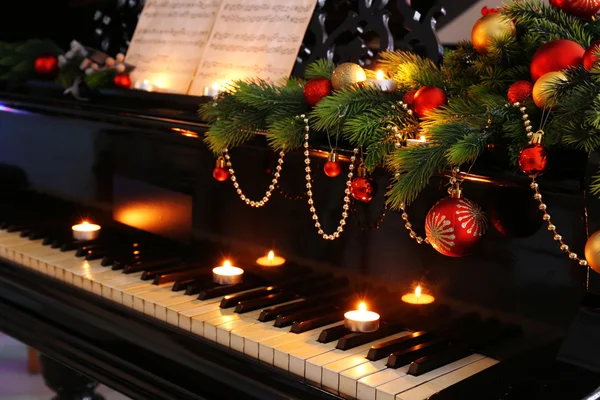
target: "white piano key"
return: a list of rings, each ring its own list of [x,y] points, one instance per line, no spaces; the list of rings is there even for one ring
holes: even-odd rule
[[[448,364],[418,376],[406,375],[402,377],[388,382],[376,388],[376,400],[395,400],[396,395],[448,373],[461,368],[476,361],[483,359],[485,356],[478,354],[474,354],[464,358]]]
[[[203,332],[204,328],[204,315],[209,312],[218,312],[218,315],[222,315],[223,309],[221,309],[219,303],[209,303],[193,308],[185,310],[180,312],[178,318],[178,326],[183,329],[190,331],[197,332]]]
[[[407,374],[409,366],[407,365],[397,369],[387,368],[362,378],[357,382],[357,399],[362,400],[376,400],[376,388],[386,383],[402,377]]]
[[[217,326],[216,333],[217,337],[216,338],[217,343],[227,347],[231,347],[231,337],[230,332],[235,329],[239,329],[254,325],[258,321],[253,321],[246,319],[238,319],[238,320],[227,323]],[[205,334],[206,332],[206,321],[205,323]]]
[[[487,357],[467,365],[464,367],[441,376],[432,380],[430,383],[441,389],[444,389],[453,385],[494,365],[498,363],[498,360]]]
[[[274,351],[279,348],[285,345],[289,345],[315,339],[316,340],[322,330],[338,325],[338,323],[333,324],[318,328],[298,334],[291,332],[259,341],[259,360],[272,365],[274,364]]]
[[[123,291],[123,305],[128,306],[130,301],[134,310],[144,313],[144,303],[141,296],[163,295],[166,291],[170,290],[171,284],[166,284],[157,286],[152,284],[152,281],[142,281],[145,285],[129,290]]]
[[[257,359],[259,358],[259,340],[266,340],[271,338],[289,333],[291,327],[278,328],[273,326],[274,321],[263,322],[257,321],[261,311],[256,311],[252,317],[257,324],[241,329],[237,329],[230,332],[230,336],[231,348]]]
[[[206,312],[202,314],[196,315],[191,319],[191,325],[189,329],[191,332],[199,336],[204,336],[204,323],[205,321],[223,316],[223,309],[219,308],[209,307],[212,305],[207,305]],[[235,316],[230,319],[235,321]]]
[[[167,321],[168,323],[176,326],[180,326],[180,314],[188,311],[193,312],[201,307],[205,307],[210,304],[214,304],[213,308],[219,306],[221,300],[214,299],[204,300],[200,300],[192,296],[192,299],[184,302],[172,305],[166,307]],[[188,314],[183,314],[181,319],[186,321],[186,325],[187,327],[191,326],[191,316],[198,314],[186,315]],[[189,332],[190,328],[187,329]],[[182,326],[184,324],[182,321]]]
[[[37,267],[33,267],[46,275],[55,276],[55,269],[58,268],[53,265],[70,259],[75,258],[75,251],[63,252],[57,250],[54,254],[46,256],[40,256],[36,257],[37,261]],[[34,265],[35,261],[31,260],[31,264]]]
[[[120,276],[102,283],[102,296],[107,299],[113,300],[117,297],[117,293],[113,297],[113,288],[116,288],[122,285],[128,284],[141,281],[141,277],[143,272],[134,273],[130,274],[123,274],[120,271]]]
[[[306,359],[319,355],[335,349],[336,344],[335,340],[334,342],[323,344],[315,340],[299,347],[291,348],[289,354],[289,372],[300,377],[304,377],[305,371],[305,363]]]
[[[117,285],[112,287],[112,299],[118,303],[122,304],[128,307],[133,308],[133,295],[135,292],[135,290],[142,291],[149,290],[151,284],[146,281],[142,281],[141,279],[136,279],[135,281],[127,283],[121,285]]]
[[[387,358],[372,362],[369,361],[362,363],[343,371],[339,375],[339,393],[341,397],[353,399],[357,398],[357,386],[360,379],[386,369]],[[329,379],[329,374],[326,369],[324,372],[324,379]],[[327,387],[334,389],[334,377],[331,377],[332,385]]]
[[[223,316],[235,316],[233,319],[224,324],[219,322],[217,319],[204,321],[204,335],[211,340],[216,340],[217,335],[221,336],[221,341],[231,343],[231,339],[226,339],[226,337],[230,337],[231,330],[236,329],[240,329],[259,324],[258,317],[261,311],[259,310],[241,314],[235,313],[233,308],[230,308],[223,310]],[[236,324],[231,323],[233,320],[241,322],[234,323]],[[243,352],[243,347],[238,351]],[[211,335],[211,337],[207,337],[207,335]]]
[[[425,400],[432,396],[442,389],[430,383],[424,383],[400,394],[396,395],[395,400]]]

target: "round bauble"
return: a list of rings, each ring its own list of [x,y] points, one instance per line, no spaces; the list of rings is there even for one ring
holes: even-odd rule
[[[434,249],[444,255],[454,257],[460,257],[469,254],[485,233],[487,229],[487,220],[481,208],[474,202],[465,198],[459,198],[449,197],[439,201],[431,208],[426,217],[425,229],[427,238]]]
[[[494,40],[500,39],[508,35],[516,38],[516,26],[509,18],[499,13],[490,13],[478,19],[473,28],[471,38],[473,46],[478,53],[483,54],[487,54],[490,46]]]
[[[334,90],[339,90],[350,86],[359,82],[362,82],[366,80],[366,74],[363,68],[355,63],[348,62],[340,65],[335,68],[332,74],[331,81],[332,86]]]
[[[600,273],[600,231],[597,231],[591,235],[587,241],[585,247],[585,258],[588,264],[595,272]]]
[[[537,81],[541,76],[549,72],[561,71],[571,66],[576,66],[581,64],[585,49],[580,45],[574,41],[561,39],[549,42],[543,45],[537,50],[532,59],[530,66],[531,77],[533,82]]]
[[[36,58],[34,64],[34,68],[35,72],[39,77],[47,79],[54,79],[58,75],[59,67],[58,58],[53,55],[44,55]]]
[[[533,88],[533,84],[528,81],[523,80],[514,82],[508,89],[507,97],[510,103],[521,102],[531,97]]]
[[[414,96],[412,106],[415,113],[420,119],[426,116],[433,110],[447,103],[447,99],[443,90],[434,86],[426,86],[419,89]]]
[[[118,74],[114,77],[113,82],[116,87],[125,88],[130,88],[132,83],[130,78],[128,74],[124,73],[120,74]]]
[[[522,172],[528,176],[538,176],[544,173],[546,169],[548,152],[546,148],[540,143],[530,143],[519,152],[518,159],[518,164]]]
[[[481,8],[481,15],[484,16],[495,13],[500,13],[500,9],[498,8],[492,8],[485,6]]]
[[[329,177],[336,177],[340,175],[341,171],[341,165],[336,161],[327,161],[324,166],[324,173]]]
[[[324,97],[329,96],[332,92],[332,84],[330,80],[322,77],[318,77],[312,79],[307,82],[303,90],[304,98],[307,104],[311,107],[313,107],[321,101]]]
[[[560,9],[566,13],[584,18],[590,18],[596,14],[600,9],[600,0],[550,0],[550,4],[555,7]]]
[[[413,105],[415,95],[417,91],[418,90],[409,90],[404,94],[403,99],[402,101],[407,104],[411,106]]]
[[[551,88],[560,80],[567,80],[566,75],[562,72],[550,72],[545,74],[536,81],[533,87],[532,94],[534,102],[540,109],[549,108],[553,108],[556,104],[556,100],[551,97]]]
[[[598,57],[596,55],[600,50],[600,40],[595,42],[587,49],[585,51],[582,62],[585,69],[589,71],[591,70],[596,62]]]
[[[213,169],[213,176],[217,181],[222,182],[228,179],[229,175],[228,171],[225,168],[217,167]]]
[[[370,202],[373,198],[375,194],[376,189],[375,184],[372,178],[363,176],[355,177],[351,182],[350,192],[352,196],[355,200],[360,201],[366,203]]]

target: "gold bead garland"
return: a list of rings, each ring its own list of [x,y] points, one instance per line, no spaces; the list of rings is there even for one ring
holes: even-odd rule
[[[245,196],[237,180],[232,164],[230,155],[226,147],[223,152],[230,177],[234,187],[241,200],[252,207],[259,208],[264,206],[270,199],[274,190],[277,186],[285,156],[285,152],[281,151],[279,154],[278,164],[276,167],[276,171],[273,176],[272,182],[262,199],[258,201],[251,200]]]
[[[351,162],[349,166],[349,171],[347,177],[343,208],[342,217],[336,230],[331,234],[326,234],[322,229],[314,203],[312,188],[312,180],[310,164],[311,164],[309,145],[309,136],[310,128],[308,123],[309,121],[305,114],[303,114],[297,117],[302,118],[305,125],[304,146],[306,180],[306,184],[309,210],[312,214],[312,218],[315,222],[315,227],[319,235],[326,240],[334,240],[340,237],[340,234],[343,232],[346,221],[349,215],[348,211],[350,208],[350,188],[352,179],[354,175],[353,171],[355,167],[355,162],[359,149],[355,148],[351,157]]]
[[[557,227],[551,222],[551,216],[547,211],[547,205],[543,202],[541,193],[539,191],[539,184],[537,183],[534,175],[530,176],[532,181],[530,187],[534,192],[534,199],[539,202],[538,209],[544,212],[542,218],[548,224],[547,229],[553,233],[553,239],[559,243],[560,250],[568,254],[570,259],[578,262],[582,266],[587,266],[588,264],[587,260],[580,258],[576,253],[571,251],[569,246],[563,241],[563,237],[557,231]],[[524,122],[525,129],[527,133],[527,137],[531,138],[534,134],[532,131],[531,122],[525,108],[518,102],[514,102],[512,106],[519,109],[522,114],[522,118]],[[543,131],[539,130],[537,133],[543,134]],[[507,103],[507,108],[512,105]]]

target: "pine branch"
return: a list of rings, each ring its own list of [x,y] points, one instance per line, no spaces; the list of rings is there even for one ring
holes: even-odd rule
[[[335,68],[335,64],[329,60],[323,59],[319,59],[306,66],[305,72],[305,79],[311,79],[319,77],[322,77],[327,79],[331,79],[331,76]]]
[[[590,193],[598,197],[600,197],[600,169],[596,175],[592,177],[592,181],[590,185]]]
[[[304,124],[301,119],[294,116],[288,116],[288,117],[275,120],[269,126],[268,130],[267,141],[272,149],[276,151],[290,151],[301,147],[304,141]]]
[[[379,65],[400,85],[410,89],[417,89],[423,86],[436,86],[442,88],[446,85],[446,77],[443,73],[431,60],[423,58],[413,53],[398,50],[391,52],[385,52],[380,55]]]

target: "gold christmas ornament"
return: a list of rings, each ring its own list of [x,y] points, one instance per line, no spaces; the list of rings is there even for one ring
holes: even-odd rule
[[[366,74],[363,68],[355,63],[348,62],[340,65],[335,68],[332,74],[331,80],[332,86],[334,90],[339,90],[348,87],[352,85],[366,80]]]
[[[541,76],[535,83],[532,92],[532,96],[535,103],[540,109],[548,108],[552,108],[556,105],[556,101],[552,98],[550,90],[555,83],[560,80],[567,80],[566,76],[563,72],[557,71],[555,72],[549,72]]]
[[[484,16],[476,22],[472,30],[472,34],[471,38],[473,46],[478,53],[483,54],[487,54],[489,48],[493,40],[502,38],[506,35],[510,35],[512,37],[516,37],[516,26],[509,18],[499,13],[493,13]]]
[[[589,266],[596,272],[600,274],[600,231],[595,231],[589,238],[586,243],[585,250],[585,257]]]

